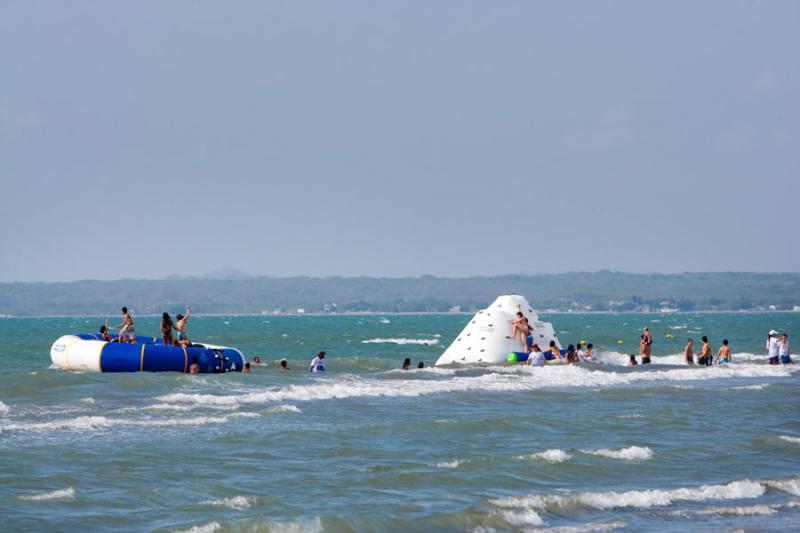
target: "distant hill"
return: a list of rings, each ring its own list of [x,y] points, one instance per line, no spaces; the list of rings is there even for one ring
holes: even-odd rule
[[[331,277],[327,278],[295,277],[284,278],[252,277],[234,269],[223,269],[199,278],[170,277],[160,280],[79,281],[66,283],[0,283],[0,315],[57,315],[102,314],[114,312],[123,304],[142,314],[177,310],[189,302],[196,313],[226,313],[295,312],[299,307],[306,312],[414,312],[459,310],[472,311],[483,307],[500,294],[517,293],[527,296],[538,309],[589,311],[655,311],[660,309],[693,310],[789,310],[800,304],[800,274],[733,273],[634,274],[608,271],[567,273],[550,275],[510,275],[486,277],[448,278],[425,276],[418,278]]]

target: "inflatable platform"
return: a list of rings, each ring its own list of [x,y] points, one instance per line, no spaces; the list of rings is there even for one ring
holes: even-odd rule
[[[512,327],[510,322],[519,310],[533,328],[531,343],[536,343],[543,351],[547,350],[550,341],[554,341],[557,347],[561,349],[559,341],[551,323],[540,321],[538,315],[525,297],[518,295],[504,295],[499,297],[490,305],[476,314],[437,361],[435,365],[452,364],[504,364],[509,353],[519,351],[523,348],[519,340],[510,338]]]
[[[135,372],[139,371],[158,372],[187,372],[196,357],[200,373],[240,372],[244,365],[245,359],[241,352],[233,348],[202,343],[194,343],[188,347],[163,345],[161,338],[138,336],[136,344],[103,341],[98,334],[75,334],[61,336],[52,345],[50,354],[53,364],[62,369],[95,372]]]

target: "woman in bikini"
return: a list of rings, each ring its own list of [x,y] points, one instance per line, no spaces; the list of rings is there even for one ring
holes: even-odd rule
[[[527,338],[530,333],[531,329],[527,319],[524,316],[520,310],[516,314],[516,318],[510,321],[512,325],[512,334],[506,338],[515,338],[521,341],[523,351],[528,352],[528,345]]]
[[[175,326],[172,319],[168,313],[164,312],[162,315],[161,328],[163,344],[165,346],[171,346],[174,344],[174,340],[172,331]]]

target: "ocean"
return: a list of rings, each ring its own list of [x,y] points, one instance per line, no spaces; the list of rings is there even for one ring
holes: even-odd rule
[[[251,374],[189,375],[170,373],[97,374],[68,372],[50,367],[49,347],[60,334],[97,331],[104,318],[0,318],[0,517],[3,531],[323,531],[327,532],[440,531],[783,531],[800,529],[800,365],[768,366],[763,345],[769,328],[794,334],[800,330],[800,313],[677,313],[673,314],[573,314],[541,315],[554,325],[563,343],[593,342],[602,362],[578,366],[433,368],[433,363],[470,318],[465,315],[243,316],[191,316],[190,338],[239,348],[249,360],[258,355],[267,366],[254,366]],[[715,350],[725,337],[734,351],[733,365],[687,368],[681,364],[685,339],[708,335]],[[630,368],[624,365],[644,325],[654,332],[653,365]],[[327,350],[327,372],[310,375],[307,366],[318,350]],[[158,333],[158,317],[137,317],[137,333]],[[406,357],[427,367],[403,372],[399,367]],[[278,369],[279,359],[288,358],[289,371]]]

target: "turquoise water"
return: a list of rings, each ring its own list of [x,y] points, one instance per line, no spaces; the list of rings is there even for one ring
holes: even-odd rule
[[[733,529],[783,531],[800,527],[800,374],[795,366],[767,366],[763,352],[765,332],[772,328],[791,333],[800,330],[800,314],[550,315],[563,343],[585,339],[596,344],[605,363],[578,367],[487,367],[398,370],[404,357],[431,365],[470,318],[463,315],[280,317],[192,317],[191,338],[239,347],[250,360],[256,354],[268,363],[249,375],[111,374],[74,373],[48,368],[51,341],[64,333],[96,331],[98,318],[2,319],[0,328],[0,513],[5,531],[57,530],[202,531],[728,531]],[[678,364],[685,339],[706,334],[716,349],[723,336],[731,341],[736,363],[725,368],[686,368]],[[655,365],[630,369],[621,365],[645,324],[653,329]],[[310,376],[306,366],[319,349],[328,350],[328,373]],[[138,332],[157,332],[157,318],[138,317]],[[290,371],[276,369],[280,357],[289,359]]]

